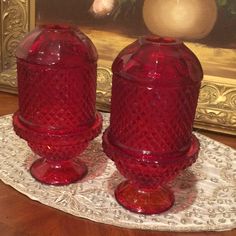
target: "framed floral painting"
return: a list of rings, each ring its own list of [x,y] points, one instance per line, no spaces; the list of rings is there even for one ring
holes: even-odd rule
[[[119,51],[142,35],[150,33],[146,27],[143,18],[143,5],[145,0],[72,0],[68,1],[58,0],[50,0],[56,2],[56,7],[51,7],[47,0],[0,0],[1,7],[0,16],[1,33],[0,42],[0,90],[15,93],[17,92],[15,57],[15,49],[20,39],[29,31],[34,28],[38,21],[44,19],[44,15],[53,17],[68,18],[75,24],[79,25],[81,30],[91,38],[97,48],[99,56],[98,69],[97,104],[99,109],[109,111],[111,87],[111,79],[112,75],[111,68],[112,63]],[[195,121],[195,127],[232,134],[236,135],[236,27],[236,0],[216,0],[218,15],[217,20],[211,33],[202,39],[193,41],[190,40],[185,42],[190,49],[197,55],[204,69],[204,79],[202,85]],[[70,7],[65,6],[69,1]]]

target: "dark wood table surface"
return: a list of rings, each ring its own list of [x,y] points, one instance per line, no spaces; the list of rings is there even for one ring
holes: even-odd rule
[[[76,217],[58,210],[54,209],[32,200],[0,181],[0,236],[9,236],[13,235],[18,236],[34,235],[45,236],[49,235],[52,236],[71,236],[75,235],[88,236],[152,236],[207,236],[236,236],[236,229],[231,231],[221,232],[210,232],[188,233],[163,232],[153,231],[136,230],[116,227],[114,226],[97,223],[84,219]],[[0,115],[4,115],[12,113],[17,110],[18,104],[17,96],[1,92],[0,93]],[[221,142],[234,148],[236,148],[236,138],[232,136],[197,130],[201,133],[211,138]]]

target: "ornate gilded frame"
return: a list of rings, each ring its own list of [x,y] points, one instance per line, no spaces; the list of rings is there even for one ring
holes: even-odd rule
[[[236,71],[235,67],[228,67],[224,65],[216,64],[215,66],[221,67],[225,70],[229,71],[228,75],[222,76],[217,76],[209,74],[205,75],[201,90],[195,121],[195,127],[220,132],[236,135]],[[15,58],[14,54],[15,48],[22,36],[30,30],[34,28],[35,22],[35,0],[0,0],[0,49],[0,90],[8,92],[17,93],[16,73],[15,64]],[[98,73],[97,105],[99,109],[107,111],[109,110],[110,99],[111,79],[112,74],[110,69],[111,61],[101,58],[99,62]],[[216,52],[212,51],[211,54],[217,56],[218,61],[225,61],[225,56],[227,60],[235,60],[236,51],[232,52],[231,56],[224,53]],[[193,50],[205,50],[206,48],[201,49],[200,47],[190,43],[189,46]],[[96,43],[96,35],[89,35]],[[126,39],[126,45],[133,39]],[[84,33],[90,34],[92,32],[89,31]],[[103,44],[107,44],[106,40]]]
[[[8,92],[16,92],[17,90],[16,78],[15,61],[15,54],[14,56],[15,49],[20,39],[30,30],[34,28],[35,22],[35,1],[27,0],[0,0],[0,54],[0,90]]]

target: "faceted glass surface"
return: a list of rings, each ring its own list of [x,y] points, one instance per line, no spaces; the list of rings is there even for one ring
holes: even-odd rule
[[[95,108],[96,96],[96,83],[97,55],[95,47],[92,43],[78,28],[67,25],[43,25],[38,27],[22,40],[17,50],[17,70],[19,97],[19,109],[14,115],[13,121],[16,133],[21,137],[27,141],[32,150],[42,158],[36,161],[31,168],[31,172],[34,177],[43,183],[60,185],[74,182],[83,177],[87,171],[86,166],[74,158],[82,152],[87,146],[89,141],[95,137],[101,130],[101,116],[97,113]]]
[[[132,211],[146,214],[159,213],[168,209],[173,205],[174,197],[170,191],[162,186],[172,179],[182,170],[189,166],[196,160],[199,147],[198,141],[192,134],[192,128],[196,109],[200,86],[203,75],[201,66],[195,55],[182,43],[177,40],[167,38],[143,37],[127,47],[119,54],[113,64],[113,77],[110,126],[106,131],[103,137],[103,146],[106,153],[115,163],[118,169],[128,180],[117,188],[115,194],[118,201],[124,206]]]

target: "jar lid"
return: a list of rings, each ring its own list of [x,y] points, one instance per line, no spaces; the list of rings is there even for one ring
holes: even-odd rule
[[[148,83],[149,88],[155,87],[156,85],[169,86],[181,84],[186,84],[199,83],[203,77],[203,72],[199,61],[192,51],[183,44],[181,40],[172,38],[166,38],[155,36],[145,36],[139,38],[139,39],[122,50],[114,62],[112,68],[113,74],[118,74],[121,78],[146,86]]]

